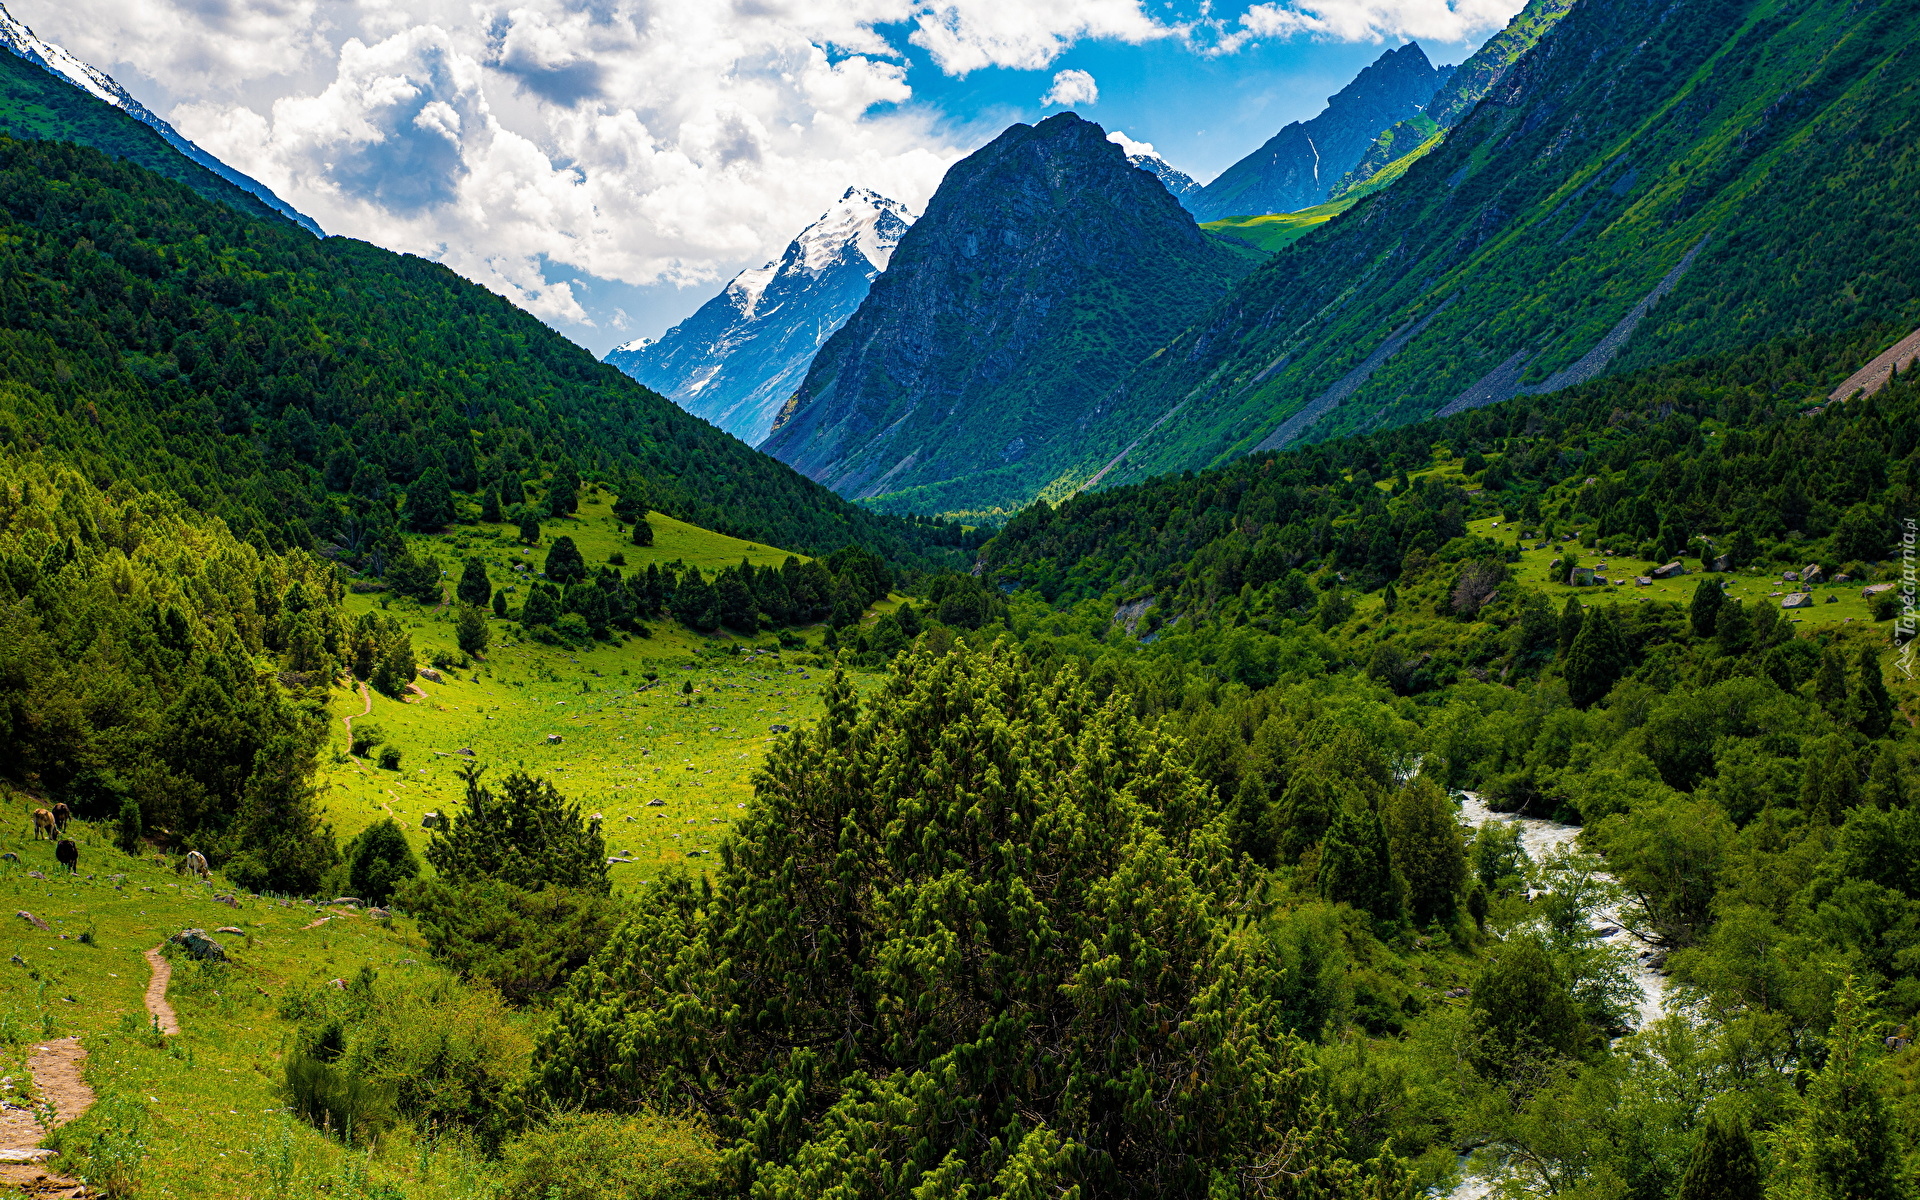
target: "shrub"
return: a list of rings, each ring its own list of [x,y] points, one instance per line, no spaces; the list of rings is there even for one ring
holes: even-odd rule
[[[385,739],[384,732],[374,723],[362,723],[352,727],[350,752],[355,756],[365,757],[376,747],[382,744]]]
[[[497,996],[441,978],[384,980],[365,967],[344,990],[322,985],[291,991],[281,1003],[280,1016],[299,1022],[284,1062],[284,1097],[297,1115],[356,1144],[368,1144],[403,1118],[435,1136],[458,1129],[471,1133],[484,1147],[495,1148],[519,1122],[519,1090],[513,1085],[528,1071],[530,1040]]]
[[[705,1194],[718,1180],[720,1156],[700,1126],[652,1114],[575,1113],[562,1116],[510,1143],[505,1150],[506,1200],[673,1200]]]
[[[604,945],[626,914],[624,906],[610,898],[559,886],[532,891],[493,879],[462,883],[437,879],[416,881],[402,890],[397,901],[418,919],[419,929],[433,956],[466,979],[496,988],[508,1002],[519,1005],[535,1002],[557,990]]]
[[[402,753],[397,747],[389,745],[381,749],[378,758],[378,766],[382,769],[397,771],[401,768]]]
[[[345,852],[348,868],[348,885],[354,895],[376,904],[383,904],[390,900],[397,888],[416,877],[420,871],[420,862],[410,848],[400,827],[389,816],[374,824],[350,841]]]

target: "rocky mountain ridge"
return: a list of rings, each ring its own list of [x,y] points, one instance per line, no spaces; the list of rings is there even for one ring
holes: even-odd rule
[[[615,348],[603,360],[751,445],[763,441],[820,347],[857,309],[915,217],[904,204],[863,188],[851,187],[822,217],[796,237],[776,261],[741,272],[716,296],[657,340],[640,339]]]

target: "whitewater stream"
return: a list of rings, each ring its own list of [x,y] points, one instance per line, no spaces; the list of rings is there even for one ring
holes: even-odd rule
[[[1622,926],[1617,904],[1600,908],[1589,915],[1595,929],[1606,931],[1603,941],[1627,950],[1628,975],[1639,992],[1637,1015],[1641,1029],[1664,1014],[1665,978],[1649,964],[1654,957],[1654,948]],[[1540,819],[1495,812],[1477,794],[1462,791],[1459,816],[1461,821],[1473,829],[1488,821],[1502,821],[1519,827],[1521,844],[1536,865],[1552,855],[1571,849],[1581,828]],[[1470,1176],[1446,1194],[1449,1200],[1482,1200],[1492,1194],[1494,1182]],[[1467,1159],[1462,1155],[1461,1168],[1464,1174]]]

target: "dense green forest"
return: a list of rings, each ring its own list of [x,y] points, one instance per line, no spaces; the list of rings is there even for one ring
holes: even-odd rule
[[[517,494],[531,481],[551,506],[554,480],[596,479],[645,496],[653,507],[710,528],[801,550],[825,552],[855,542],[910,566],[952,557],[970,536],[948,523],[878,517],[855,508],[606,367],[506,301],[434,264],[338,237],[319,242],[283,222],[247,218],[141,168],[71,144],[9,141],[0,145],[5,244],[0,291],[0,442],[54,456],[91,476],[166,492],[224,520],[239,536],[271,548],[342,546],[359,560],[390,540],[396,520],[425,529],[481,513],[484,490]]]

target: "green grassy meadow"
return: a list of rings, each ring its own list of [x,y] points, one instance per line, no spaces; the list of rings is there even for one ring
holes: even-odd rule
[[[1357,200],[1356,196],[1334,201],[1292,213],[1229,217],[1201,224],[1200,228],[1210,233],[1232,237],[1270,253],[1278,252],[1348,208]]]
[[[46,920],[50,933],[9,915],[0,947],[0,1056],[13,1079],[22,1079],[26,1054],[39,1039],[77,1035],[89,1052],[85,1074],[100,1100],[83,1128],[130,1108],[143,1117],[145,1157],[139,1168],[141,1197],[248,1197],[371,1196],[367,1172],[411,1197],[480,1197],[492,1194],[481,1161],[452,1144],[388,1145],[372,1164],[283,1112],[279,1060],[291,1025],[275,1015],[279,997],[288,987],[351,977],[365,965],[381,972],[440,973],[403,917],[381,922],[353,909],[240,898],[238,909],[213,900],[229,888],[199,883],[150,857],[133,858],[112,847],[102,830],[76,820],[69,831],[82,848],[78,875],[60,872],[48,841],[31,841],[25,807],[10,807],[0,843],[22,861],[0,863],[0,904]],[[151,972],[142,954],[182,928],[217,929],[225,925],[244,932],[214,935],[235,958],[231,964],[198,964],[178,954],[169,995],[183,1032],[163,1042],[147,1032],[143,997]]]
[[[622,635],[575,650],[521,640],[512,622],[490,620],[494,640],[484,659],[416,682],[420,693],[400,702],[367,690],[332,692],[332,747],[319,776],[328,817],[342,840],[391,814],[419,852],[428,841],[423,814],[455,810],[464,790],[457,773],[468,761],[484,766],[494,778],[514,769],[547,778],[590,813],[600,813],[609,851],[632,859],[613,871],[617,886],[654,878],[661,867],[678,864],[697,872],[752,793],[751,776],[773,741],[775,724],[800,729],[821,715],[820,690],[830,675],[813,653],[780,650],[777,636],[701,635],[667,619],[652,623],[649,638]],[[591,567],[622,553],[626,571],[677,561],[711,570],[748,560],[779,565],[788,554],[651,513],[656,545],[634,547],[611,515],[608,496],[585,497],[576,518],[545,522],[541,547],[520,547],[513,526],[481,526],[414,540],[415,551],[435,554],[452,583],[469,554],[485,559],[496,588],[516,586],[508,601],[517,606],[555,536],[572,536]],[[439,652],[459,659],[451,615],[382,593],[350,594],[346,604],[355,613],[385,604],[409,626],[417,660],[425,666]],[[348,718],[375,725],[402,754],[399,771],[379,769],[371,759],[348,756]],[[855,688],[868,691],[880,677],[855,673]],[[817,645],[821,629],[796,630]]]

